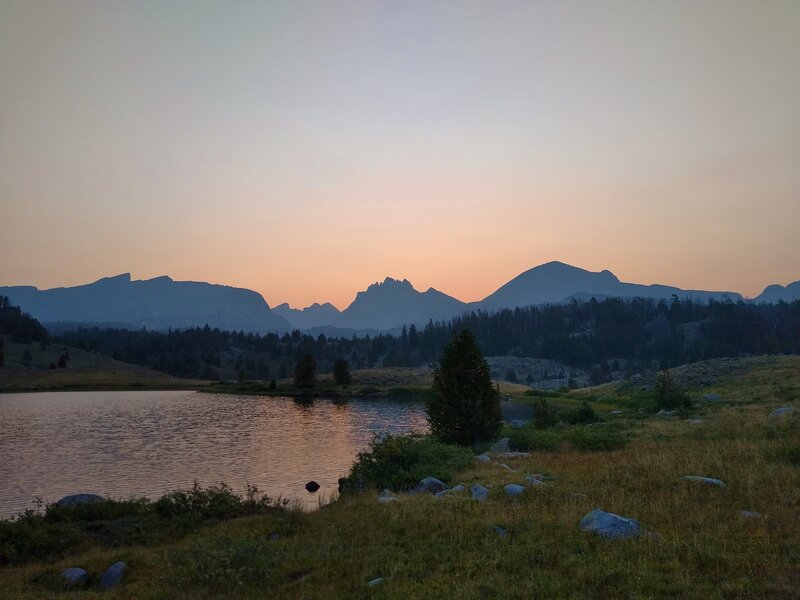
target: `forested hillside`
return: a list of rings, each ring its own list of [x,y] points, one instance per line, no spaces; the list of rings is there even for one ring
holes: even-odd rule
[[[474,313],[447,323],[430,323],[420,330],[412,326],[397,336],[387,335],[359,338],[315,338],[299,333],[260,336],[241,332],[227,332],[205,327],[164,333],[113,329],[80,329],[57,336],[60,343],[106,354],[122,361],[148,366],[180,377],[268,379],[290,376],[297,361],[308,353],[316,358],[320,372],[329,371],[335,359],[345,358],[354,369],[381,366],[418,366],[434,361],[453,330],[468,328],[474,332],[483,353],[490,356],[503,355],[553,359],[570,366],[592,368],[602,374],[615,370],[613,362],[623,360],[627,370],[668,367],[703,359],[748,354],[800,353],[800,302],[757,305],[740,302],[698,303],[686,300],[665,301],[608,299],[500,311],[494,314]]]

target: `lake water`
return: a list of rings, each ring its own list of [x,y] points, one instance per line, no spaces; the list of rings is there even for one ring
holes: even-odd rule
[[[287,398],[240,396],[179,391],[141,392],[63,392],[0,394],[0,516],[7,517],[33,506],[35,496],[50,502],[72,493],[94,493],[113,498],[140,496],[155,498],[170,490],[190,487],[195,479],[203,485],[224,482],[241,492],[249,481],[271,496],[289,498],[308,509],[316,508],[320,501],[336,497],[338,478],[346,475],[358,452],[368,447],[375,434],[428,430],[423,405],[406,401],[378,400],[356,400],[342,404],[319,399],[306,406]],[[309,494],[303,487],[311,479],[323,486],[316,494]]]

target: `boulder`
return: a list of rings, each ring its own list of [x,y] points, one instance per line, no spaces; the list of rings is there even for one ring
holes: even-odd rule
[[[489,494],[489,490],[485,487],[479,484],[471,486],[471,495],[472,499],[479,501],[484,501],[488,498]]]
[[[510,496],[516,496],[521,494],[525,491],[525,487],[521,485],[517,484],[507,484],[504,488],[506,494]]]
[[[433,494],[448,489],[448,486],[443,482],[433,477],[427,477],[422,479],[416,487],[411,490],[411,493],[426,493]]]
[[[616,416],[623,414],[626,411],[622,410],[613,410],[609,412],[609,415]]]
[[[62,498],[55,503],[60,507],[68,507],[90,503],[101,502],[105,500],[103,497],[95,494],[83,493],[78,493],[80,494],[69,495]]]
[[[125,562],[120,561],[113,564],[105,571],[100,580],[99,585],[101,589],[107,589],[120,584],[127,570],[127,566]]]
[[[721,398],[720,394],[716,393],[707,393],[702,396],[703,400],[710,401],[719,401]]]
[[[512,451],[508,451],[510,452],[505,452],[498,455],[498,458],[511,459],[528,457],[531,456],[530,453],[526,452]]]
[[[524,427],[530,422],[529,420],[519,419],[515,419],[510,421],[510,426],[515,429],[520,429]]]
[[[634,538],[639,536],[641,532],[638,521],[598,509],[594,509],[588,513],[581,519],[580,526],[585,531],[591,532],[608,539],[613,539]]]
[[[511,451],[510,438],[504,437],[497,441],[490,447],[489,452],[495,454],[503,453]]]
[[[498,526],[495,526],[494,529],[495,533],[500,537],[507,537],[508,534],[507,531],[502,528]]]
[[[545,482],[535,476],[526,476],[525,479],[526,482],[534,486],[538,486],[545,485]]]
[[[382,577],[378,577],[371,580],[366,584],[370,587],[374,587],[380,585],[386,580]]]
[[[787,416],[795,412],[795,408],[791,407],[780,407],[775,409],[770,413],[769,417],[782,417]]]
[[[269,537],[270,541],[278,541],[280,538],[280,534],[276,533],[272,533]]]
[[[759,518],[763,515],[755,511],[745,510],[740,510],[739,513],[742,516],[746,518]]]
[[[708,477],[689,475],[687,475],[682,477],[683,480],[699,483],[721,487],[726,487],[726,484],[722,481],[718,479]]]
[[[462,492],[465,490],[465,486],[461,485],[457,485],[453,487],[436,493],[435,494],[436,497],[442,497],[453,494]]]
[[[305,488],[307,491],[311,493],[315,492],[320,489],[321,486],[316,482],[312,480],[305,484]]]
[[[382,503],[387,503],[396,501],[397,499],[390,490],[384,489],[378,497],[378,501]]]
[[[688,419],[685,421],[689,424],[696,425],[702,424],[704,422],[700,419]]]
[[[668,417],[675,416],[678,412],[675,410],[668,411],[664,409],[661,409],[657,414],[656,412],[656,416]]]
[[[84,585],[88,579],[88,574],[86,570],[76,567],[75,567],[65,569],[62,573],[62,577],[66,580],[68,586],[75,586]]]
[[[489,453],[483,453],[481,454],[476,456],[476,460],[480,461],[481,462],[487,463],[491,462],[491,457],[487,454]]]

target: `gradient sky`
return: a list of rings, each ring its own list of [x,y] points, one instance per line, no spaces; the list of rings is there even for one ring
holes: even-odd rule
[[[466,301],[478,300],[527,268],[556,259],[594,270],[609,268],[623,280],[758,294],[765,285],[800,280],[800,1],[682,1],[284,2],[0,1],[0,284],[74,285],[130,270],[136,279],[161,275],[247,287],[261,292],[272,306],[285,300],[298,307],[326,299],[343,308],[361,288],[388,275],[411,280],[419,290],[432,286]]]

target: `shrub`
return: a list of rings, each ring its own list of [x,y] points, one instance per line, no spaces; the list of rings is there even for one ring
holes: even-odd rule
[[[316,360],[310,355],[305,355],[295,367],[294,377],[295,387],[302,389],[310,389],[316,386]]]
[[[665,370],[658,374],[656,389],[656,400],[659,407],[668,410],[676,409],[685,411],[691,408],[691,401],[687,393],[672,382],[669,370]]]
[[[473,334],[468,329],[452,335],[443,351],[439,365],[435,370],[432,395],[427,404],[428,419],[433,434],[446,442],[467,445],[492,439],[502,426],[502,417],[497,390],[492,385],[489,367],[478,347]]]
[[[407,490],[413,487],[424,477],[431,476],[446,482],[451,480],[454,472],[472,464],[474,459],[471,451],[459,446],[446,444],[433,437],[418,435],[394,436],[390,435],[374,442],[371,449],[360,453],[347,478],[342,480],[340,487],[343,492],[361,491],[370,488],[383,489],[387,488],[397,491]]]
[[[601,420],[585,399],[579,407],[562,411],[558,415],[561,421],[565,423],[574,425],[600,422]]]
[[[533,426],[537,429],[544,429],[555,424],[555,419],[549,403],[544,397],[538,397],[534,403],[534,411]]]
[[[333,376],[336,384],[346,387],[351,383],[352,379],[349,369],[349,365],[347,361],[341,358],[336,360],[333,366]]]
[[[530,425],[518,429],[510,427],[504,428],[502,435],[509,438],[511,446],[517,450],[526,451],[535,450],[544,451],[548,451],[557,449],[561,441],[560,435],[554,431],[538,430]]]
[[[628,436],[618,431],[599,428],[581,428],[573,431],[567,438],[577,450],[586,451],[596,451],[613,450],[621,448],[627,444],[629,440]]]

